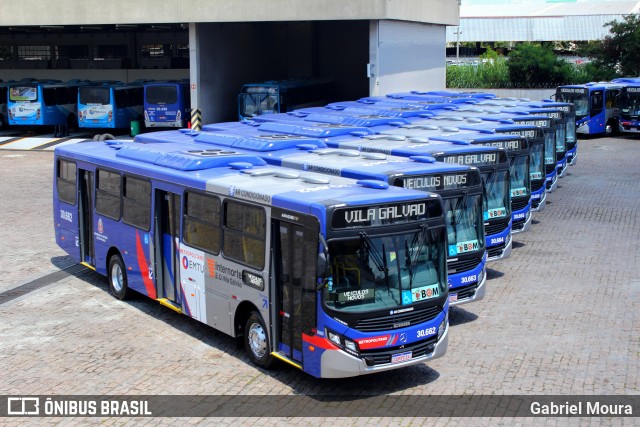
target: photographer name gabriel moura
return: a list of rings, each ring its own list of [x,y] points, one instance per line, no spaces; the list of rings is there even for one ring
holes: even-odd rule
[[[627,404],[602,403],[598,401],[592,401],[569,403],[570,402],[556,403],[552,401],[547,403],[536,402],[532,402],[530,406],[531,415],[566,415],[601,416],[626,416],[633,415],[633,405]]]

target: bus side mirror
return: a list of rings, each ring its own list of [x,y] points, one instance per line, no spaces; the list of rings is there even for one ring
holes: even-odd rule
[[[328,266],[327,257],[325,253],[319,253],[317,260],[317,272],[320,282],[317,287],[318,291],[322,289],[326,283],[326,279],[328,276]]]

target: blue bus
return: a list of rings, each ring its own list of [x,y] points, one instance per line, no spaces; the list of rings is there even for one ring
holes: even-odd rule
[[[190,120],[190,113],[191,109],[189,81],[185,80],[171,80],[167,81],[147,82],[144,86],[144,123],[147,128],[159,127],[182,128],[188,127]]]
[[[31,80],[8,84],[8,91],[7,108],[10,125],[37,126],[55,126],[56,134],[62,136],[68,133],[68,128],[75,129],[77,107],[76,103],[78,88],[85,84],[85,81],[72,80],[66,83],[56,80]]]
[[[544,209],[546,205],[546,181],[545,150],[545,136],[542,128],[534,125],[517,123],[511,120],[493,121],[487,121],[476,118],[462,119],[464,118],[448,118],[435,116],[432,121],[436,123],[440,126],[457,126],[461,129],[474,130],[489,130],[494,133],[512,135],[517,135],[527,139],[529,147],[529,161],[531,193],[531,211],[540,211]]]
[[[304,114],[297,111],[287,114],[277,114],[255,118],[261,130],[274,132],[321,137],[331,147],[358,149],[363,146],[368,150],[406,157],[426,155],[430,155],[427,145],[429,136],[444,136],[466,133],[477,135],[478,131],[467,131],[456,128],[440,128],[429,125],[412,125],[407,118],[359,115],[353,116],[340,110],[332,114]],[[471,161],[465,165],[479,167],[482,174],[487,204],[485,208],[485,232],[488,261],[494,261],[509,257],[512,249],[511,232],[511,209],[509,185],[509,163],[505,153],[493,155],[494,162],[489,164],[472,162],[480,147],[469,146],[464,148],[456,148],[460,155],[465,149],[470,156],[458,156],[458,162]],[[423,136],[409,138],[398,133],[412,131],[420,132]],[[221,125],[204,125],[203,130],[214,131],[221,129]],[[492,131],[483,132],[490,138]],[[389,147],[394,151],[387,151],[384,147]],[[367,144],[374,140],[380,143]]]
[[[121,129],[130,127],[132,121],[141,119],[143,115],[144,95],[142,83],[105,82],[107,83],[91,84],[82,87],[78,90],[77,97],[78,122],[80,128]]]
[[[476,279],[484,276],[485,242],[483,204],[484,187],[479,171],[474,167],[440,163],[430,156],[418,156],[410,158],[332,148],[323,148],[323,142],[316,143],[303,136],[282,134],[277,132],[270,133],[260,128],[243,125],[233,127],[222,124],[212,132],[192,133],[194,141],[256,154],[270,164],[289,168],[357,179],[379,180],[387,184],[437,193],[443,198],[445,220],[447,224],[449,258],[469,256],[484,260],[472,270],[449,271],[450,295],[450,304],[454,305],[472,302],[483,298],[485,293],[484,281]],[[181,132],[170,132],[153,133],[137,136],[136,142],[158,141],[174,142],[190,140]],[[477,286],[470,289],[469,285],[477,281]]]
[[[576,124],[576,133],[586,135],[601,135],[610,136],[618,130],[620,110],[619,104],[621,91],[625,83],[589,83],[582,85],[567,85],[556,87],[555,100],[561,102],[571,103],[575,106]]]
[[[244,84],[238,96],[238,115],[240,120],[266,114],[282,113],[305,107],[323,105],[331,101],[334,83],[332,78],[293,78],[284,80],[270,80],[265,82]]]
[[[640,133],[640,78],[627,80],[638,80],[636,81],[630,81],[621,89],[620,104],[620,110],[619,131],[625,133]]]
[[[448,341],[448,304],[446,230],[442,199],[436,194],[394,187],[379,181],[348,179],[266,165],[261,158],[200,143],[142,143],[122,141],[90,142],[55,147],[53,193],[55,238],[58,245],[82,264],[106,276],[111,293],[121,300],[134,291],[242,341],[252,362],[266,369],[279,359],[316,377],[335,378],[367,374],[418,364],[444,355]]]

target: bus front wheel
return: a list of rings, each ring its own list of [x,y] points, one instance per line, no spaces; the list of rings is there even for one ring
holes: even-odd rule
[[[114,255],[110,258],[108,270],[108,280],[111,293],[118,299],[123,300],[127,298],[130,294],[128,286],[127,274],[122,259],[119,255]]]
[[[261,315],[258,312],[254,311],[250,313],[245,326],[244,336],[245,348],[250,358],[253,363],[266,369],[270,368],[274,362],[274,358],[271,354],[271,348],[269,343],[268,332]]]
[[[613,135],[615,132],[617,125],[614,121],[610,121],[606,123],[605,128],[605,136],[609,137]]]

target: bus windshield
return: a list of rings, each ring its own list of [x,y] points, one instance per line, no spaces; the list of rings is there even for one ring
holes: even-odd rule
[[[152,104],[160,105],[175,104],[178,102],[178,89],[176,85],[157,85],[153,86],[147,86],[145,94],[147,103]]]
[[[361,232],[359,237],[348,239],[336,239],[328,241],[329,253],[331,260],[331,275],[323,293],[324,302],[328,308],[342,312],[357,313],[403,306],[445,295],[448,288],[446,277],[443,228],[432,230],[423,229],[407,233],[379,236]]]
[[[566,102],[574,104],[575,107],[576,119],[580,119],[588,115],[589,111],[589,103],[588,94],[584,93],[572,93],[558,92],[556,98],[557,101],[562,102]]]
[[[556,152],[566,152],[567,149],[566,144],[566,127],[562,126],[558,126],[557,128],[556,137]]]
[[[544,178],[545,174],[545,167],[543,159],[544,150],[544,146],[541,144],[531,144],[530,161],[530,178],[533,180],[540,180]]]
[[[30,102],[37,101],[38,98],[37,93],[37,88],[33,86],[26,86],[22,87],[18,86],[19,87],[11,87],[10,90],[9,97],[10,101],[15,102]]]
[[[555,153],[556,153],[555,132],[548,131],[550,132],[545,132],[545,141],[544,145],[545,155],[545,165],[556,164]]]
[[[508,171],[490,171],[482,174],[485,193],[483,201],[483,209],[485,213],[485,219],[508,218],[511,216],[510,207],[510,197],[509,190]]]
[[[244,117],[252,117],[258,115],[274,113],[278,113],[278,94],[254,93],[243,93],[239,95],[240,115]]]
[[[510,174],[511,197],[518,197],[530,195],[530,182],[528,158],[527,156],[517,156],[511,159]]]
[[[107,87],[79,87],[79,103],[83,105],[106,105],[110,104],[110,89]]]
[[[465,253],[478,251],[484,247],[485,241],[484,237],[483,208],[483,198],[481,194],[476,195],[462,195],[458,197],[444,199],[444,203],[445,221],[447,226],[448,242],[449,249],[448,256],[454,256]]]
[[[624,93],[621,100],[621,116],[626,118],[630,118],[632,117],[637,118],[640,114],[640,88],[631,88],[635,91],[633,91],[629,87]]]

